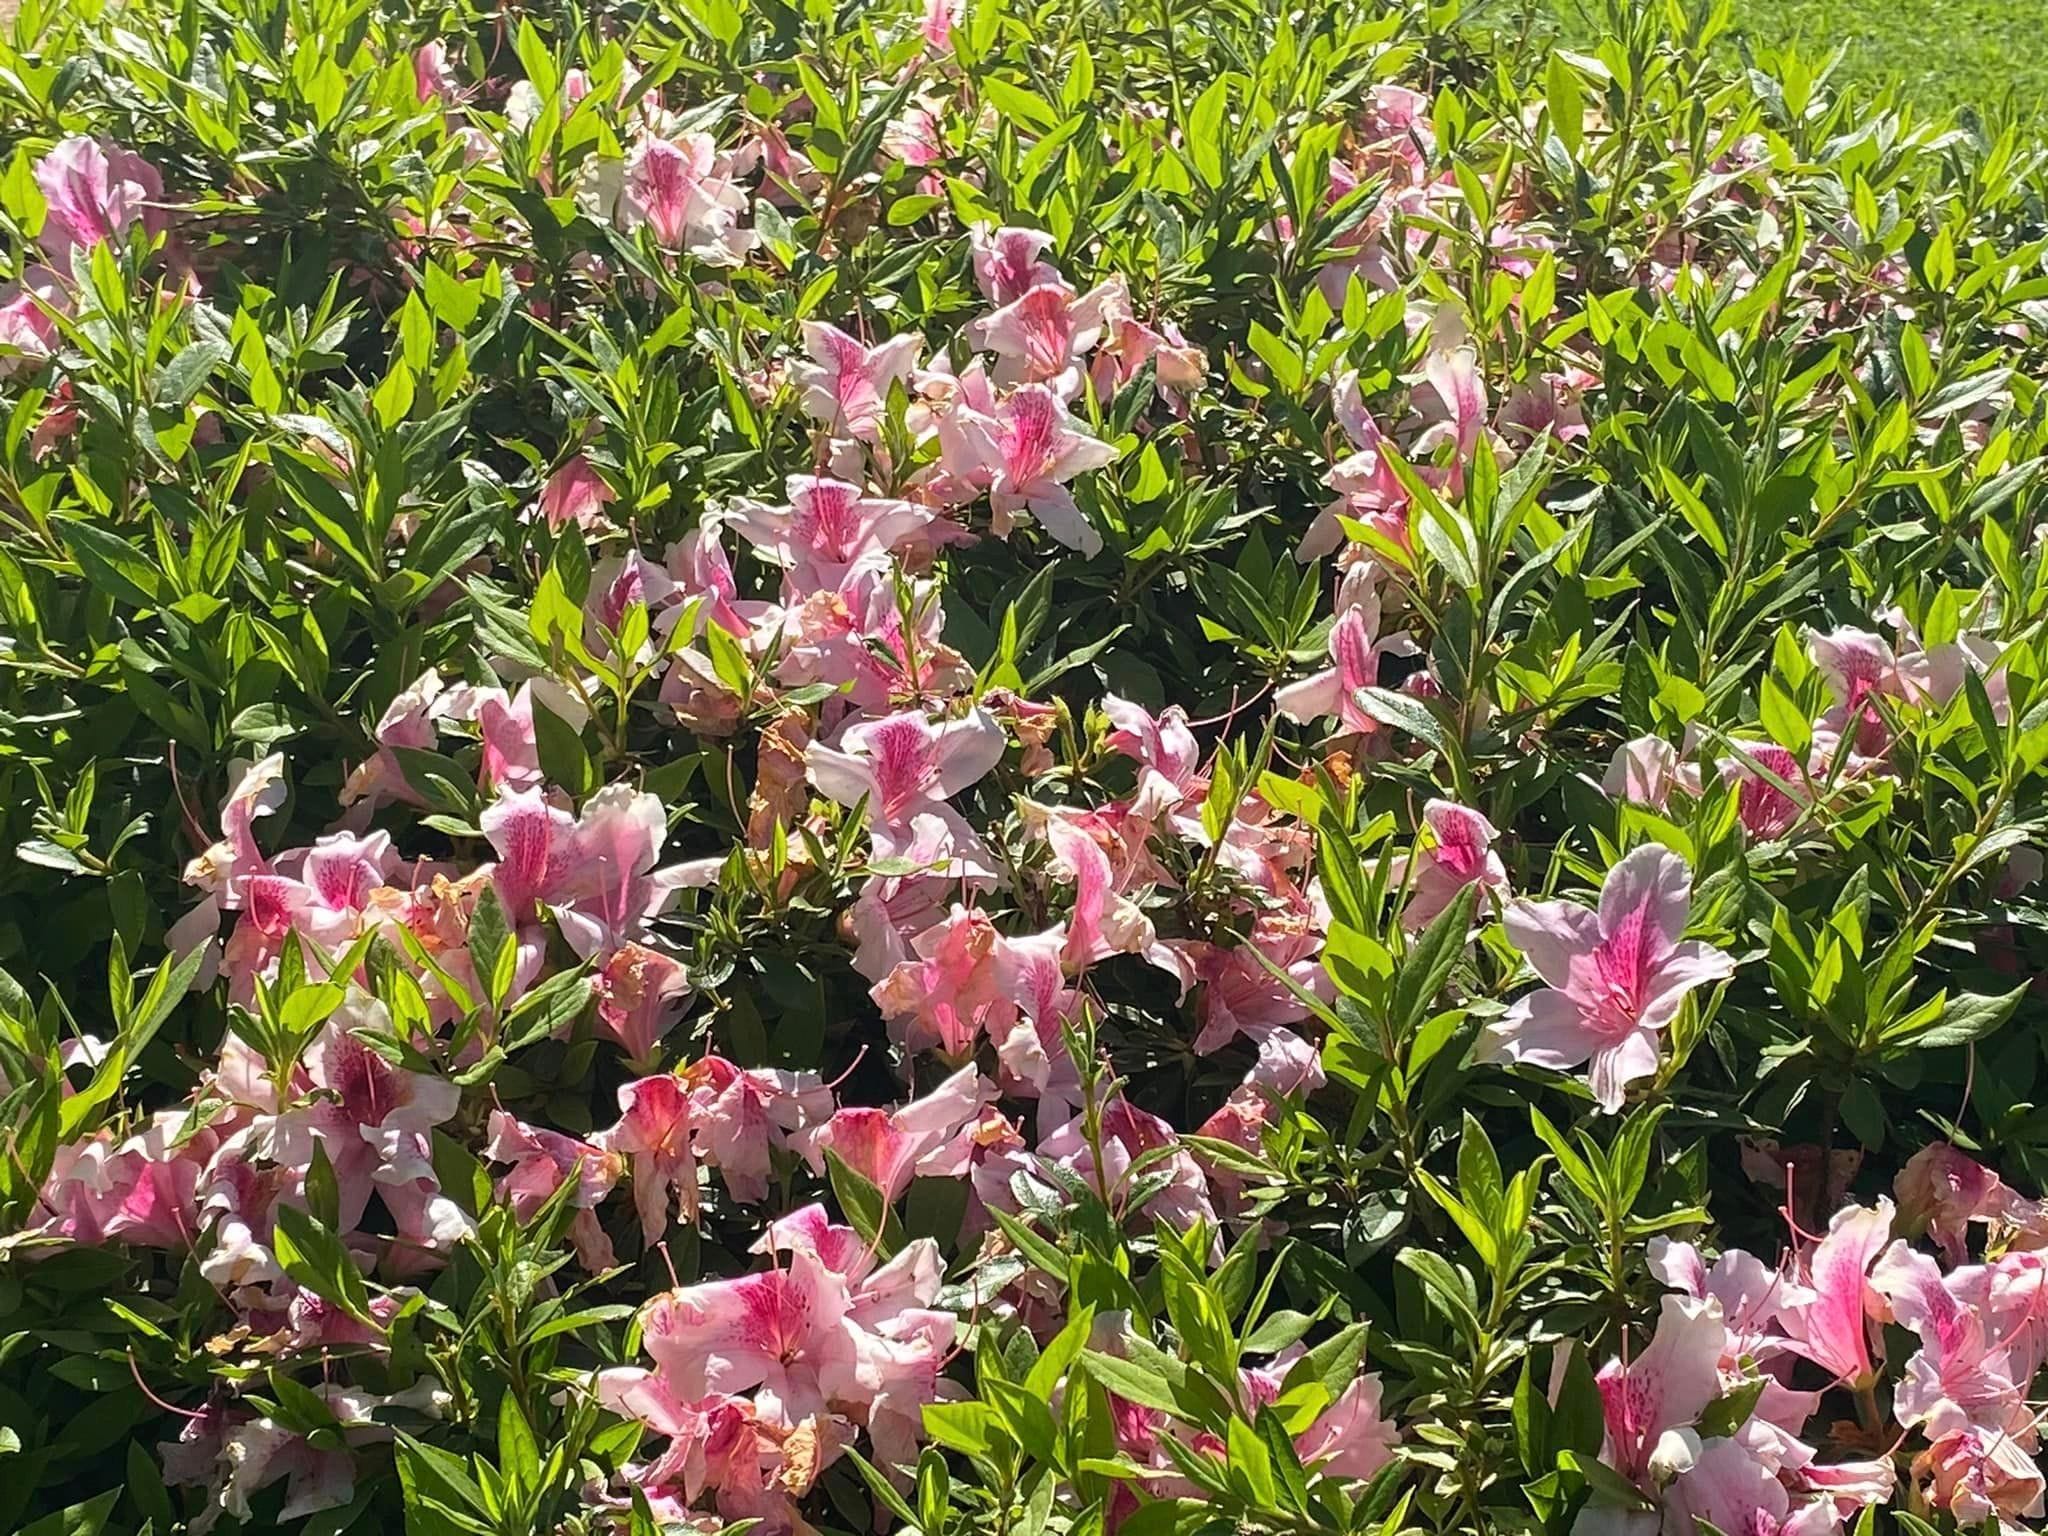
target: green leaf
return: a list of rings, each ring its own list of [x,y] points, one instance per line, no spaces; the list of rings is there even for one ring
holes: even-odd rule
[[[2024,983],[2009,993],[1995,996],[1970,993],[1962,993],[1950,998],[1933,1025],[1911,1037],[1912,1046],[1925,1049],[1968,1044],[1990,1035],[2010,1018],[2027,995],[2029,987]]]
[[[1186,140],[1187,150],[1196,174],[1210,188],[1221,188],[1224,182],[1225,148],[1223,141],[1229,99],[1228,76],[1219,74],[1196,101],[1189,115]]]
[[[133,607],[157,607],[162,589],[158,569],[142,551],[119,536],[94,524],[70,517],[52,516],[49,521],[62,538],[87,581],[114,598]]]
[[[116,1487],[85,1501],[71,1505],[20,1529],[18,1536],[99,1536],[122,1493],[122,1488]]]
[[[1546,70],[1545,93],[1551,128],[1570,155],[1576,160],[1579,153],[1584,130],[1584,105],[1583,90],[1576,72],[1553,50]]]
[[[276,1208],[273,1250],[279,1264],[291,1278],[342,1309],[361,1324],[382,1330],[370,1312],[367,1290],[362,1274],[337,1236],[308,1213],[282,1203]]]
[[[825,1154],[829,1178],[835,1196],[849,1221],[865,1242],[875,1246],[883,1258],[892,1255],[903,1246],[904,1236],[893,1209],[880,1188],[847,1164],[834,1152],[828,1150]]]
[[[1478,886],[1466,885],[1406,953],[1396,973],[1391,1012],[1396,1027],[1404,1037],[1412,1033],[1435,1009],[1436,1000],[1467,944],[1476,907]]]
[[[1081,1356],[1083,1367],[1091,1377],[1116,1396],[1139,1405],[1178,1415],[1183,1411],[1169,1384],[1154,1371],[1122,1358],[1092,1350],[1084,1350]]]
[[[191,342],[161,368],[156,381],[155,400],[161,407],[182,408],[189,404],[216,369],[232,355],[232,348],[223,339],[207,338]]]
[[[1447,743],[1436,717],[1423,702],[1410,696],[1379,687],[1366,687],[1357,691],[1356,701],[1361,709],[1376,720],[1400,730],[1439,751],[1447,751]]]

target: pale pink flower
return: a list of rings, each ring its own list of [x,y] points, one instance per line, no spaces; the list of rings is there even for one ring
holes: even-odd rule
[[[592,1144],[607,1153],[624,1156],[630,1171],[635,1206],[642,1223],[643,1241],[650,1247],[662,1238],[673,1208],[679,1208],[683,1221],[695,1222],[699,1207],[697,1159],[689,1089],[681,1078],[667,1073],[626,1083],[616,1092],[621,1118],[617,1124],[591,1138]]]
[[[1886,1304],[1870,1283],[1870,1270],[1890,1240],[1895,1210],[1889,1200],[1881,1198],[1872,1207],[1850,1205],[1834,1213],[1827,1232],[1803,1265],[1804,1298],[1780,1309],[1781,1327],[1801,1353],[1853,1388],[1867,1383],[1874,1373],[1871,1339],[1872,1320],[1885,1314]]]
[[[1607,875],[1597,912],[1567,901],[1517,901],[1508,908],[1505,927],[1547,986],[1517,1001],[1506,1016],[1488,1027],[1481,1040],[1481,1054],[1562,1072],[1591,1061],[1590,1082],[1595,1099],[1609,1114],[1620,1110],[1629,1083],[1655,1074],[1659,1065],[1658,1036],[1671,1023],[1688,992],[1733,974],[1733,958],[1700,942],[1681,940],[1692,902],[1690,873],[1683,859],[1658,845],[1644,845],[1620,860]]]
[[[576,1186],[569,1200],[577,1212],[569,1233],[580,1262],[593,1273],[613,1267],[616,1261],[610,1241],[595,1219],[595,1208],[614,1187],[627,1162],[624,1155],[562,1133],[524,1123],[503,1110],[492,1111],[484,1153],[489,1160],[513,1165],[498,1181],[498,1194],[521,1221],[528,1221],[565,1182]]]
[[[746,192],[737,184],[732,157],[721,154],[708,134],[688,132],[675,140],[654,136],[643,139],[628,156],[617,211],[628,231],[644,223],[662,249],[684,251],[700,260],[719,265],[737,265],[754,241],[751,232],[740,229],[737,216],[748,206]]]
[[[2029,1528],[2020,1522],[2039,1519],[2048,1509],[2042,1468],[2013,1430],[2003,1426],[1993,1429],[1971,1427],[1946,1437],[1915,1457],[1915,1476],[1926,1480],[1927,1499],[1935,1508],[1949,1510],[1965,1528],[1993,1519],[2008,1536],[2025,1536]]]
[[[1949,1285],[1932,1258],[1895,1241],[1871,1269],[1870,1287],[1888,1302],[1892,1319],[1918,1336],[1920,1347],[1909,1360],[1893,1395],[1893,1410],[1902,1425],[1921,1427],[1931,1441],[1970,1427],[2002,1428],[2017,1413],[2025,1415],[2023,1387],[2014,1381],[2006,1352],[1994,1348],[1981,1318]]]
[[[913,537],[937,515],[932,509],[896,499],[865,496],[858,486],[822,476],[798,475],[787,478],[788,505],[777,506],[736,498],[726,520],[767,559],[785,568],[788,586],[798,594],[840,587],[853,564],[885,555]]]
[[[1402,915],[1403,925],[1412,930],[1424,929],[1451,904],[1465,887],[1477,884],[1483,897],[1501,900],[1509,889],[1503,860],[1492,848],[1498,832],[1482,814],[1451,801],[1434,799],[1424,807],[1424,820],[1430,839],[1416,854],[1411,895]]]
[[[1153,925],[1138,906],[1115,888],[1116,881],[1108,856],[1093,836],[1068,818],[1055,816],[1045,826],[1053,857],[1053,869],[1074,883],[1075,893],[1067,927],[1064,959],[1069,967],[1077,970],[1097,960],[1119,953],[1140,953],[1150,948],[1154,939]]]
[[[1718,765],[1722,778],[1736,789],[1738,817],[1746,833],[1758,840],[1780,839],[1796,825],[1807,805],[1805,766],[1787,749],[1770,743],[1741,742],[1744,757],[1729,757]],[[1773,779],[1791,787],[1792,794]]]
[[[1806,1499],[1795,1510],[1790,1493],[1771,1468],[1740,1439],[1718,1438],[1706,1441],[1688,1467],[1673,1480],[1663,1500],[1663,1530],[1674,1533],[1704,1530],[1699,1521],[1731,1536],[1834,1536],[1841,1524],[1834,1503],[1827,1498]]]
[[[573,455],[551,473],[540,492],[539,508],[551,530],[558,532],[572,522],[585,532],[597,532],[608,526],[603,510],[617,495],[582,453]]]
[[[741,1069],[720,1057],[706,1056],[683,1073],[690,1090],[696,1142],[703,1160],[718,1168],[729,1194],[739,1202],[755,1202],[766,1198],[773,1150],[790,1148],[792,1137],[827,1120],[833,1112],[832,1094],[816,1074],[759,1069]]]
[[[1662,1299],[1658,1323],[1650,1343],[1627,1362],[1611,1361],[1596,1374],[1606,1430],[1600,1460],[1639,1487],[1649,1487],[1652,1460],[1668,1433],[1689,1429],[1703,1409],[1723,1391],[1719,1365],[1725,1349],[1725,1330],[1718,1304],[1669,1295]]]
[[[1176,807],[1199,791],[1200,750],[1183,708],[1172,704],[1155,717],[1140,706],[1111,694],[1104,697],[1100,707],[1113,728],[1104,737],[1104,746],[1137,761],[1143,768],[1133,802],[1138,814],[1151,818]]]
[[[241,905],[244,888],[250,876],[271,871],[270,861],[255,841],[253,822],[274,813],[283,805],[289,791],[284,780],[284,760],[281,754],[273,754],[252,765],[243,765],[234,777],[221,812],[221,839],[190,861],[183,872],[183,881],[217,897],[221,909],[236,910]]]
[[[1037,286],[1061,281],[1056,268],[1041,258],[1054,242],[1052,235],[1042,231],[1010,227],[991,230],[987,225],[977,225],[969,232],[971,261],[976,281],[985,300],[997,306],[1009,305]]]
[[[814,741],[806,749],[807,774],[813,786],[825,796],[848,808],[865,802],[872,845],[876,857],[893,857],[910,845],[913,820],[922,814],[937,817],[949,830],[958,849],[981,849],[980,839],[945,801],[982,779],[999,762],[1007,741],[1001,727],[986,711],[977,709],[963,718],[932,723],[920,712],[907,712],[857,723],[844,730],[836,746]]]
[[[823,1172],[828,1151],[871,1182],[891,1202],[901,1195],[914,1177],[959,1177],[967,1171],[970,1146],[966,1133],[995,1095],[994,1088],[971,1063],[952,1075],[930,1093],[890,1111],[865,1107],[842,1107],[806,1138],[803,1149],[815,1172]]]
[[[523,683],[513,695],[498,687],[450,689],[437,712],[443,718],[475,721],[482,744],[479,778],[482,789],[532,790],[542,785],[534,710],[543,708],[576,733],[581,731],[589,718],[586,708],[572,692],[551,676],[536,676]]]
[[[343,806],[361,804],[367,812],[390,800],[419,806],[425,802],[406,780],[401,764],[393,749],[429,750],[437,740],[435,721],[443,684],[438,672],[430,668],[395,697],[380,717],[373,733],[378,751],[351,772],[338,797]]]
[[[1142,1208],[1145,1214],[1182,1231],[1198,1220],[1214,1228],[1217,1217],[1203,1171],[1169,1124],[1118,1096],[1103,1106],[1100,1117],[1103,1166],[1099,1171],[1079,1113],[1042,1139],[1037,1155],[1059,1164],[1091,1186],[1109,1189],[1113,1202],[1133,1179],[1133,1166],[1142,1158],[1147,1163],[1139,1178],[1161,1173],[1169,1176],[1164,1186],[1151,1194]],[[1215,1257],[1222,1257],[1219,1241]]]
[[[655,1359],[659,1381],[682,1402],[693,1402],[710,1395],[756,1391],[762,1412],[788,1423],[826,1411],[829,1400],[850,1397],[855,1390],[855,1340],[847,1316],[850,1300],[845,1279],[828,1268],[816,1254],[799,1245],[789,1252],[787,1267],[675,1289],[653,1299],[641,1313],[644,1348]]]
[[[1125,312],[1106,315],[1104,332],[1090,370],[1090,380],[1098,399],[1107,402],[1149,362],[1154,363],[1154,379],[1160,391],[1182,402],[1201,387],[1207,376],[1207,359],[1201,348],[1189,343],[1176,324],[1163,320],[1156,329]],[[1170,400],[1179,409],[1185,406]]]
[[[952,30],[964,12],[964,0],[924,0],[920,34],[929,52],[943,52],[952,50]]]
[[[935,1046],[948,1058],[959,1058],[986,1030],[994,1037],[1015,1015],[1016,1002],[1003,988],[993,960],[1002,939],[984,913],[955,905],[949,917],[921,933],[911,942],[911,954],[872,987],[871,995],[889,1023],[891,1035],[911,1051]]]
[[[411,56],[416,96],[421,103],[437,101],[452,103],[458,94],[449,73],[447,45],[439,38],[419,46]]]
[[[1962,1264],[1967,1256],[1967,1231],[1972,1223],[1993,1223],[2007,1218],[2024,1204],[1992,1171],[1948,1143],[1936,1141],[1914,1154],[1896,1176],[1894,1186],[1901,1229],[1909,1234],[1924,1229],[1950,1265]]]
[[[1062,281],[1040,283],[978,323],[978,343],[998,356],[993,382],[1003,387],[1032,382],[1051,385],[1065,399],[1079,391],[1080,375],[1077,364],[1099,342],[1106,326],[1129,311],[1129,301],[1121,279],[1113,279],[1080,296]]]
[[[735,575],[723,544],[723,519],[707,511],[696,526],[669,548],[664,562],[682,600],[700,599],[703,604],[702,622],[714,623],[734,636],[745,640],[753,634],[756,626],[771,623],[779,615],[771,603],[740,599]]]
[[[1808,654],[1827,682],[1836,702],[1823,720],[1838,735],[1854,732],[1855,749],[1866,756],[1881,755],[1890,744],[1890,730],[1876,701],[1880,697],[1918,707],[1932,696],[1922,657],[1913,666],[1904,665],[1888,643],[1874,633],[1844,626],[1826,634],[1808,631]]]
[[[1494,426],[1503,436],[1527,443],[1547,433],[1558,442],[1583,441],[1591,434],[1584,413],[1584,395],[1601,384],[1599,376],[1572,364],[1561,371],[1542,373],[1515,386],[1501,406]]]
[[[1659,737],[1645,736],[1632,739],[1617,749],[1600,787],[1610,798],[1629,801],[1661,811],[1665,809],[1674,788],[1696,796],[1700,788],[1698,768],[1683,758],[1680,749]]]
[[[832,435],[877,442],[892,385],[907,385],[923,342],[917,332],[905,332],[870,348],[838,328],[824,322],[806,321],[803,325],[804,342],[809,361],[791,365],[791,378],[800,391],[804,409]]]
[[[23,272],[20,280],[0,287],[0,345],[12,350],[9,355],[0,358],[0,377],[9,377],[48,358],[56,349],[60,333],[52,312],[69,313],[69,302],[56,274],[48,266],[30,265]]]
[[[34,177],[47,205],[46,219],[38,239],[52,266],[60,273],[69,269],[74,251],[87,250],[103,242],[125,239],[129,229],[139,223],[150,236],[162,234],[168,222],[160,206],[164,188],[159,171],[138,154],[117,145],[77,136],[62,140],[35,166]]]
[[[1057,393],[1043,384],[1031,383],[1013,390],[990,415],[960,411],[953,431],[942,430],[940,466],[944,472],[970,484],[987,484],[998,533],[1006,532],[1011,517],[1028,510],[1055,540],[1089,557],[1101,551],[1102,536],[1083,515],[1065,485],[1077,475],[1111,464],[1118,456],[1117,449],[1079,430]]]
[[[599,1021],[626,1051],[628,1062],[641,1068],[652,1062],[655,1045],[676,1020],[691,991],[684,966],[669,956],[629,941],[614,950],[593,979]]]
[[[1380,608],[1376,598],[1370,597],[1339,612],[1331,626],[1327,643],[1331,666],[1276,691],[1273,707],[1284,717],[1306,725],[1335,716],[1342,732],[1369,735],[1382,729],[1381,722],[1362,707],[1357,697],[1362,689],[1379,685],[1380,658],[1386,655],[1410,655],[1417,649],[1405,633],[1382,637],[1376,633]]]

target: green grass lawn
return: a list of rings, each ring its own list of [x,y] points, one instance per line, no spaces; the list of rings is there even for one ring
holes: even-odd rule
[[[1837,81],[1899,85],[1913,102],[1934,113],[1969,105],[1987,120],[2009,118],[2039,131],[2048,124],[2048,0],[1734,0],[1734,29],[1757,47],[1794,44],[1817,60],[1847,44]],[[1575,0],[1533,0],[1539,9],[1551,13],[1564,36],[1582,38],[1597,35],[1590,10]]]

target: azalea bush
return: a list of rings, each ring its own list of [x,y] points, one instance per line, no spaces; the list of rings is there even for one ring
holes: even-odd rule
[[[543,8],[318,0],[25,0],[0,51],[0,635],[0,1092],[0,1528],[46,1534],[912,1532],[919,1536],[1855,1535],[2037,1529],[2048,1278],[2044,840],[2048,226],[2043,154],[2014,135],[1836,91],[1811,58],[1737,54],[1721,6],[1613,4],[1593,51],[1531,50],[1442,4],[611,3]]]

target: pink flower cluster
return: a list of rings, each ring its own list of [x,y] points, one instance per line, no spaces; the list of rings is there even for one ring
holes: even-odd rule
[[[1916,1155],[1898,1177],[1899,1208],[1888,1199],[1844,1207],[1819,1237],[1802,1235],[1776,1267],[1733,1248],[1709,1264],[1691,1243],[1652,1239],[1650,1266],[1669,1289],[1653,1337],[1630,1358],[1609,1363],[1597,1376],[1607,1424],[1601,1459],[1642,1494],[1642,1505],[1628,1509],[1596,1497],[1579,1522],[1584,1529],[1688,1536],[1701,1520],[1724,1532],[1829,1536],[1866,1506],[1891,1499],[1897,1474],[1891,1452],[1913,1437],[1910,1471],[1919,1499],[1970,1527],[1991,1519],[2013,1533],[2045,1512],[2036,1415],[2027,1394],[2048,1352],[2048,1224],[2037,1204],[2017,1199],[1991,1173],[1951,1147],[1937,1143]],[[1808,1438],[1830,1389],[1855,1398],[1862,1421],[1861,1456],[1826,1461]],[[1966,1264],[1963,1235],[1972,1222],[1989,1226],[1991,1259]],[[1722,1415],[1707,1434],[1699,1427],[1710,1406],[1731,1398],[1751,1404],[1740,1423]],[[1903,1329],[1916,1343],[1901,1363],[1885,1360],[1885,1329]],[[1920,1227],[1942,1242],[1946,1267],[1908,1241]],[[1888,1384],[1893,1430],[1881,1424],[1880,1388]]]

